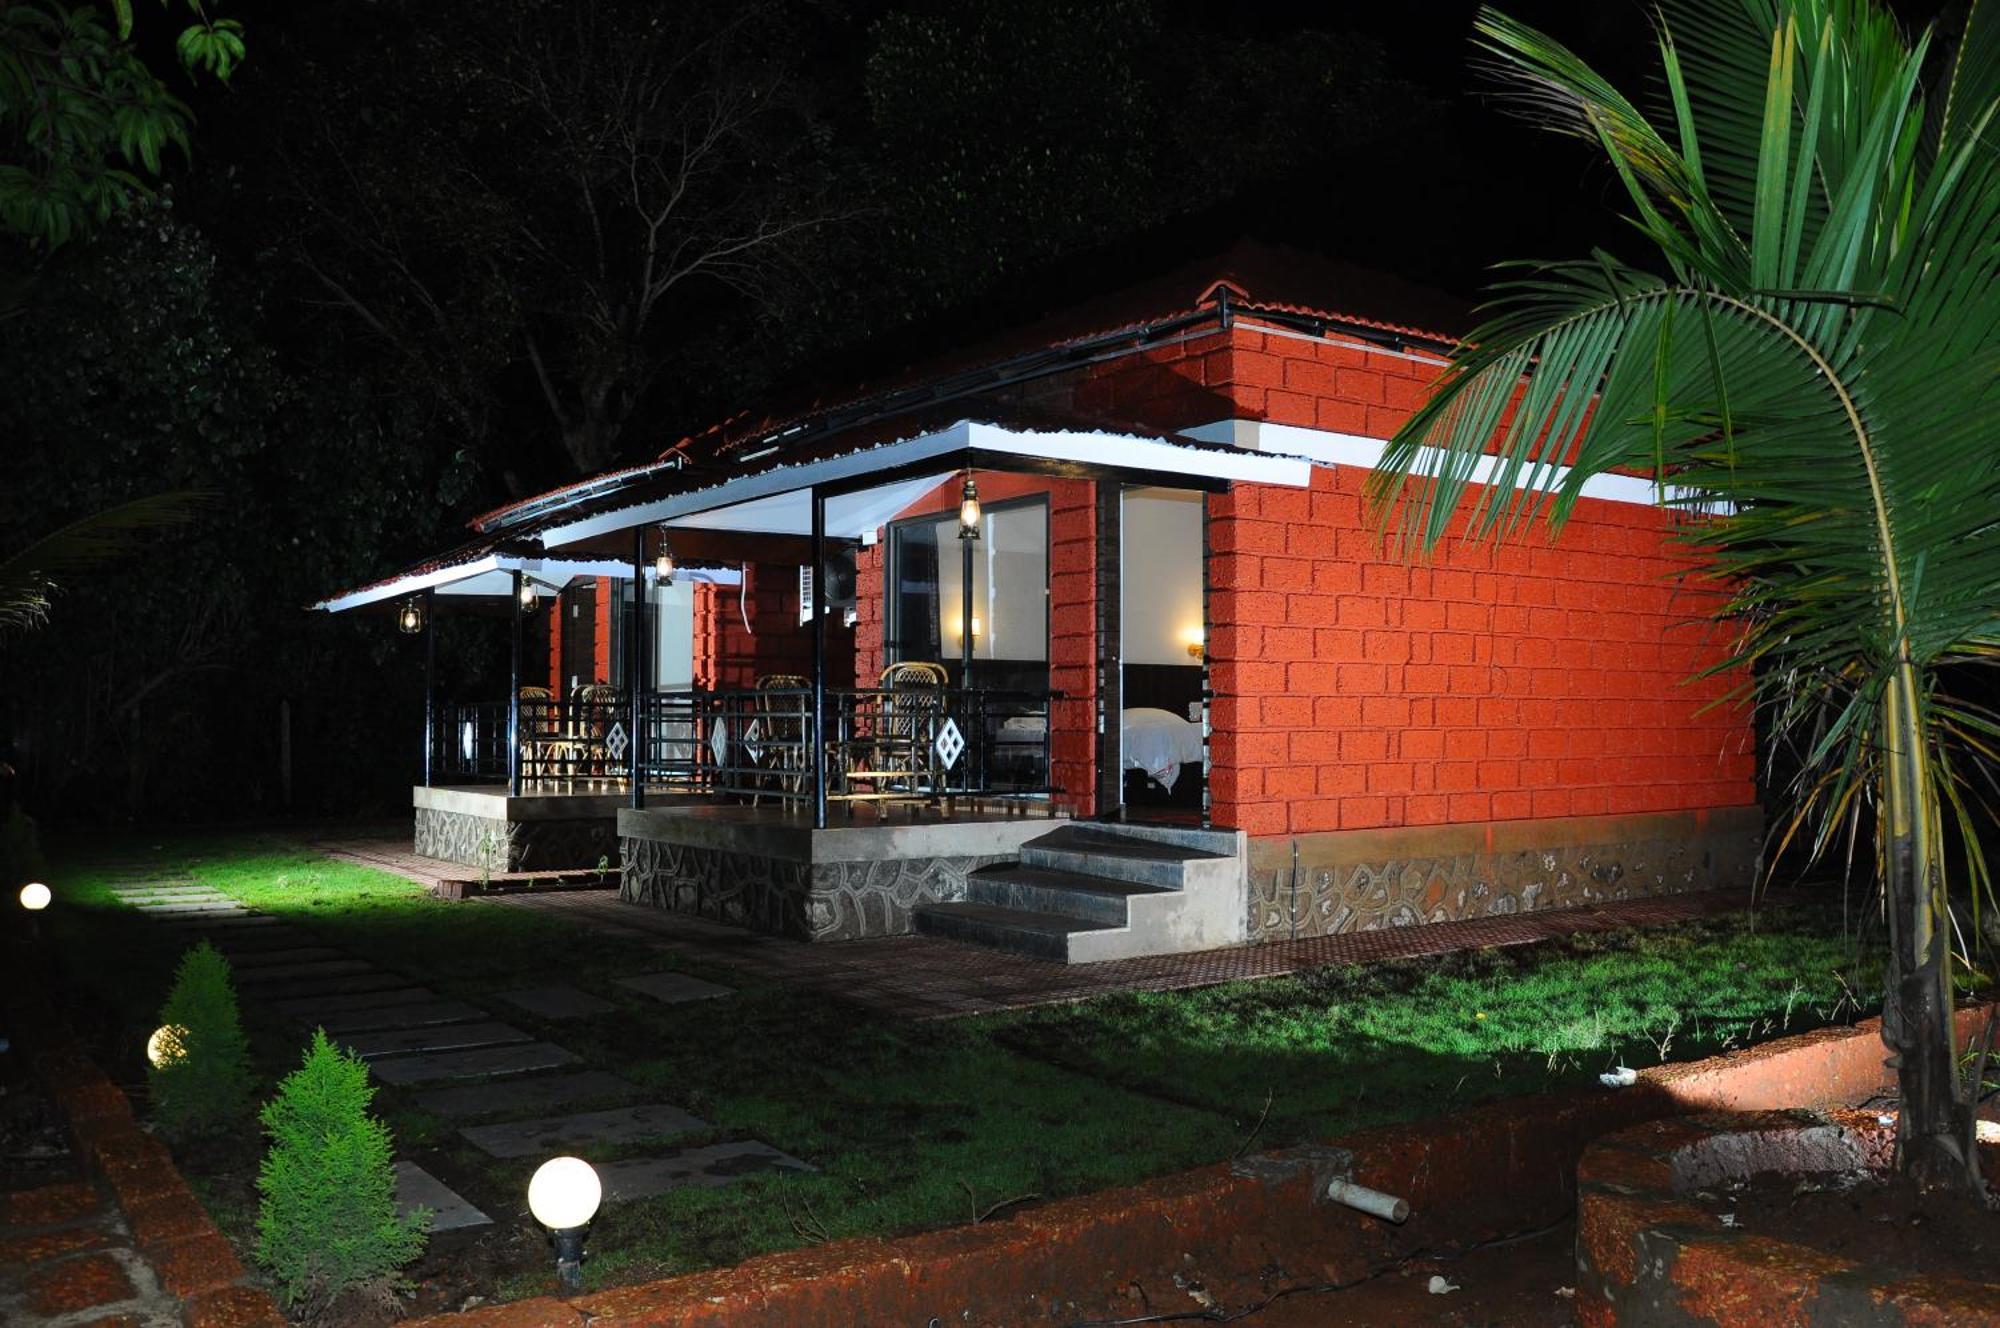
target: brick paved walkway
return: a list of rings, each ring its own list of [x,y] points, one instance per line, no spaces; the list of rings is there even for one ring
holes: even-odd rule
[[[1746,891],[1709,892],[1323,937],[1084,965],[1064,965],[926,936],[816,944],[775,937],[622,901],[609,890],[491,896],[471,905],[531,909],[627,936],[647,939],[690,958],[734,967],[764,980],[827,992],[895,1015],[936,1018],[1073,1001],[1114,991],[1175,989],[1287,974],[1320,967],[1531,943],[1569,935],[1675,922],[1741,910],[1751,903]]]
[[[1715,891],[1313,938],[1085,965],[1066,965],[926,936],[811,944],[621,901],[614,889],[490,895],[477,904],[538,910],[743,971],[761,979],[826,992],[902,1017],[936,1018],[1063,1003],[1120,990],[1166,990],[1293,973],[1315,968],[1532,943],[1569,935],[1675,922],[1742,910],[1751,905],[1747,891]],[[406,831],[394,838],[385,830],[317,842],[314,846],[334,858],[374,866],[427,886],[471,870],[411,853]]]
[[[159,1271],[134,1246],[133,1236],[108,1193],[91,1181],[73,1180],[0,1195],[0,1321],[12,1328],[59,1328],[64,1325],[115,1324],[122,1328],[180,1327],[182,1320],[182,1297],[164,1286]]]

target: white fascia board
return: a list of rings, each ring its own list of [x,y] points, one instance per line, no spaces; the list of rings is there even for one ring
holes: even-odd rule
[[[610,560],[550,559],[513,555],[489,554],[470,562],[402,577],[331,599],[315,606],[333,614],[430,590],[442,595],[473,597],[512,594],[511,572],[519,571],[527,579],[546,589],[561,589],[577,578],[630,578],[631,564]],[[733,586],[741,583],[740,569],[683,568],[676,573],[677,580]],[[648,580],[655,579],[649,564],[644,571]]]
[[[784,466],[555,527],[542,533],[543,543],[551,548],[640,525],[662,523],[701,528],[801,534],[800,502],[808,502],[812,486],[861,477],[914,462],[946,458],[970,450],[1118,468],[1297,487],[1310,485],[1310,461],[1306,457],[1273,455],[1280,447],[1238,452],[1196,451],[1165,440],[1102,432],[1016,430],[988,423],[962,421],[934,433],[822,460]],[[835,508],[829,512],[829,532],[850,539],[875,528],[874,503],[856,503],[851,511]],[[919,495],[939,480],[905,482]],[[938,475],[949,477],[949,462]]]
[[[1309,457],[1272,455],[1286,450],[1276,446],[1241,453],[1185,448],[1167,440],[1112,433],[1075,431],[1013,431],[992,424],[969,423],[972,448],[1051,460],[1068,461],[1118,468],[1305,488],[1310,482]]]
[[[443,586],[499,569],[500,561],[497,555],[490,554],[471,562],[397,578],[321,602],[317,607],[331,613],[343,612],[429,589]]]
[[[1241,419],[1225,419],[1184,431],[1189,437],[1305,457],[1318,464],[1373,469],[1385,453],[1389,440],[1308,427]],[[1695,491],[1678,486],[1665,487],[1666,504],[1661,503],[1661,492],[1652,480],[1639,476],[1599,474],[1584,480],[1580,492],[1583,497],[1630,504],[1683,506],[1697,497]],[[1500,458],[1487,456],[1476,463],[1469,477],[1472,483],[1490,484],[1500,468]],[[1572,468],[1558,465],[1537,487],[1547,491],[1559,490],[1567,481]],[[1443,450],[1427,447],[1419,452],[1419,473],[1440,461]],[[1541,471],[1528,465],[1515,480],[1515,487],[1527,487],[1527,481]]]
[[[810,490],[813,486],[851,478],[891,466],[965,450],[967,425],[962,423],[932,434],[802,464],[780,466],[771,470],[721,482],[686,493],[627,507],[552,528],[541,534],[545,546],[558,547],[587,538],[647,524],[697,524],[687,518],[757,500]]]

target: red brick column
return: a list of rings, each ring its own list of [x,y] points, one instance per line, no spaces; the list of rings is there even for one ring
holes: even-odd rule
[[[1052,483],[1049,492],[1050,565],[1049,570],[1050,634],[1050,687],[1065,697],[1052,705],[1051,724],[1052,776],[1057,805],[1080,817],[1095,813],[1097,743],[1096,724],[1097,675],[1100,652],[1096,629],[1096,537],[1095,484],[1089,481],[1067,480]]]

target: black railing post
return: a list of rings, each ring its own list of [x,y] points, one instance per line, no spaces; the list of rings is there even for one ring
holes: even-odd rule
[[[630,805],[636,809],[644,807],[643,752],[645,725],[644,711],[645,625],[645,528],[635,528],[632,561],[632,594],[628,633],[630,640],[628,651],[629,731],[629,761]]]
[[[523,572],[516,570],[511,573],[512,591],[510,683],[507,716],[507,771],[510,796],[518,796],[521,791],[520,732],[520,700],[523,647],[523,611],[522,598]]]
[[[826,496],[816,485],[811,491],[812,623],[811,727],[808,736],[811,747],[814,828],[826,828],[828,803],[826,745],[824,740],[827,658],[825,571],[825,532]]]
[[[423,627],[425,642],[424,724],[423,782],[425,787],[432,787],[434,778],[434,760],[437,743],[435,673],[435,588],[425,590],[423,614]]]

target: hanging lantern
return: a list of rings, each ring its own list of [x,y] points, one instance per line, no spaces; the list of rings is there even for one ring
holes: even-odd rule
[[[665,586],[673,584],[676,564],[666,529],[663,525],[659,532],[659,545],[654,562],[657,585]]]
[[[420,633],[424,626],[423,606],[418,598],[413,597],[403,602],[398,611],[397,622],[399,631],[407,635],[415,635]]]
[[[960,527],[959,535],[961,539],[979,539],[982,513],[975,479],[968,470],[963,489],[959,513]]]
[[[539,594],[533,582],[524,577],[521,581],[518,598],[520,611],[524,613],[532,613],[538,605]]]

